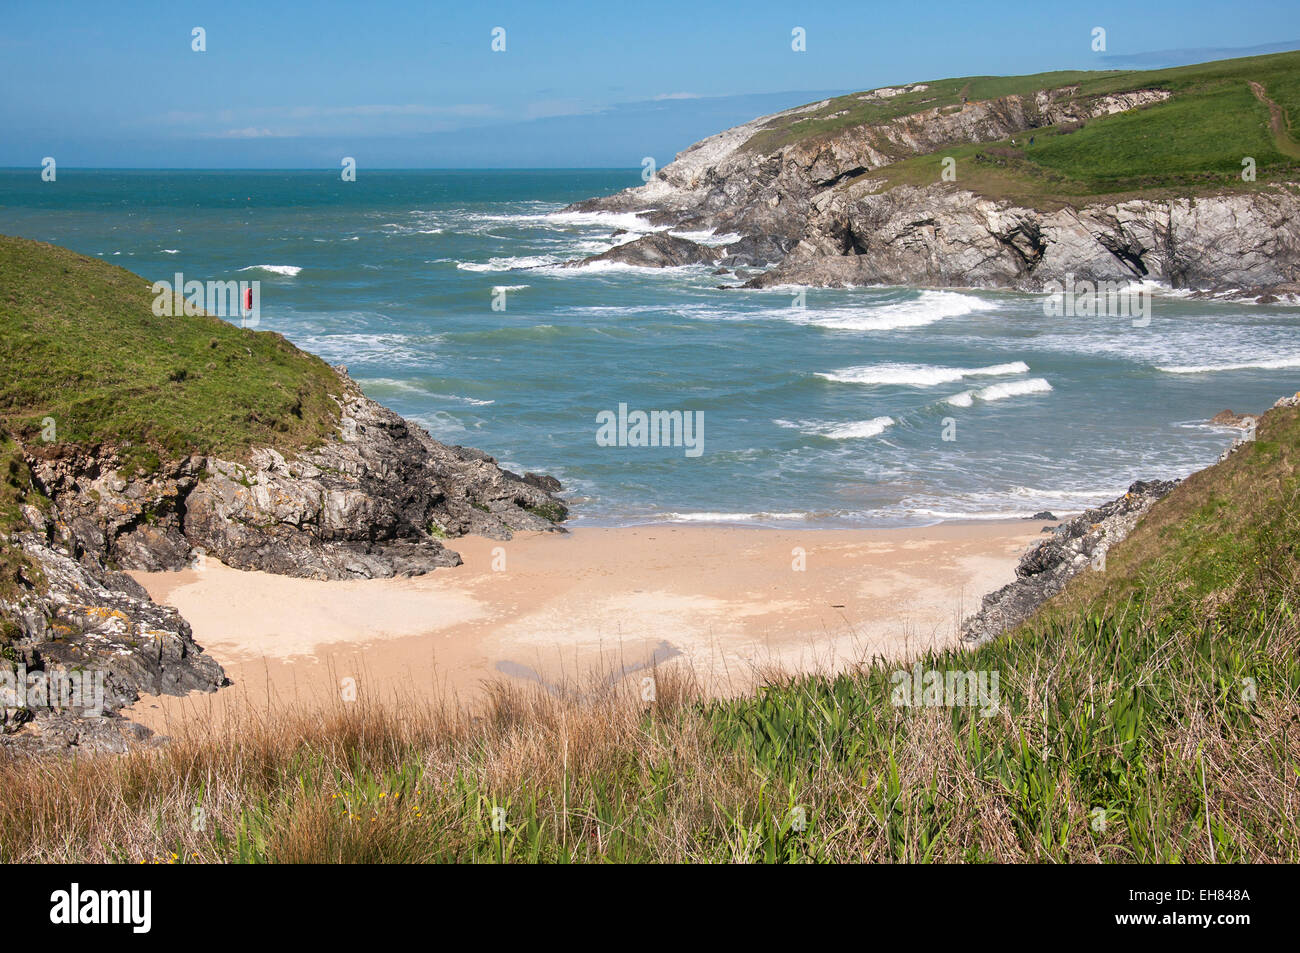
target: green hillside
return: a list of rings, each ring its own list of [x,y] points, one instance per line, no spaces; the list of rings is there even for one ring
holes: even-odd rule
[[[926,82],[927,88],[879,100],[862,100],[860,92],[831,100],[814,113],[780,117],[750,139],[744,148],[764,152],[795,143],[828,139],[850,127],[881,122],[930,109],[961,111],[963,96],[973,102],[1078,85],[1062,102],[1083,102],[1101,95],[1144,89],[1163,89],[1172,94],[1167,100],[1139,109],[1089,121],[1080,127],[1044,125],[1007,141],[960,145],[928,156],[912,157],[899,152],[899,161],[869,174],[890,184],[935,184],[940,156],[957,158],[957,187],[1042,206],[1170,190],[1180,193],[1247,188],[1296,179],[1300,172],[1300,51],[1151,71],[1055,72],[1016,77],[972,77]],[[1256,182],[1242,182],[1244,157],[1256,160]]]
[[[28,444],[41,445],[45,418],[53,418],[55,444],[128,446],[141,463],[203,451],[237,456],[256,445],[301,446],[321,439],[336,424],[337,407],[327,394],[338,391],[338,376],[318,358],[300,351],[278,334],[242,329],[213,316],[157,317],[151,312],[154,296],[147,280],[101,260],[42,243],[0,235],[0,368],[0,429]]]
[[[57,453],[70,446],[118,448],[130,469],[150,472],[164,459],[175,459],[194,452],[223,454],[237,459],[254,446],[298,447],[319,441],[335,427],[339,411],[328,393],[339,391],[338,376],[318,358],[300,351],[278,334],[241,329],[214,316],[155,317],[150,282],[128,271],[59,247],[0,235],[0,493],[0,596],[13,593],[19,572],[32,572],[19,552],[8,544],[9,534],[23,526],[19,508],[22,503],[46,504],[32,481],[23,453]],[[0,628],[0,653],[7,639],[6,631]]]

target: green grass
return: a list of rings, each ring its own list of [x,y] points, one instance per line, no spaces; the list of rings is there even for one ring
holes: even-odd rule
[[[796,142],[825,140],[852,126],[877,123],[935,107],[959,108],[963,94],[975,101],[1077,85],[1079,90],[1062,101],[1083,101],[1102,94],[1154,88],[1172,93],[1165,102],[1091,121],[1075,131],[1045,125],[1015,137],[1016,143],[959,143],[924,157],[899,152],[896,161],[865,176],[884,179],[888,186],[938,184],[941,157],[957,158],[957,187],[1040,207],[1153,194],[1192,194],[1229,189],[1252,189],[1294,179],[1300,172],[1300,147],[1294,132],[1300,105],[1300,51],[1230,60],[1157,71],[1054,73],[1017,77],[976,77],[932,82],[929,89],[878,102],[861,102],[856,94],[835,99],[804,121],[785,116],[751,138],[744,148],[765,153]],[[1258,83],[1286,117],[1286,128],[1277,132],[1270,127],[1270,108],[1253,93],[1250,82]],[[1254,183],[1241,182],[1242,158],[1255,158],[1258,176]]]
[[[322,361],[295,348],[279,334],[241,329],[215,317],[155,317],[150,282],[118,267],[47,244],[0,236],[0,364],[6,371],[0,382],[0,427],[30,447],[40,447],[44,419],[54,419],[56,444],[129,446],[133,460],[147,470],[164,458],[177,458],[193,452],[240,456],[256,445],[296,448],[322,440],[337,423],[338,410],[328,394],[340,391],[337,375]]]

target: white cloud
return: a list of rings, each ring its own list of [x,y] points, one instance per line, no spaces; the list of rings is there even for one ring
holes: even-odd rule
[[[226,130],[219,132],[203,134],[205,138],[240,139],[269,138],[281,137],[284,133],[276,133],[269,129],[249,126],[244,128]]]

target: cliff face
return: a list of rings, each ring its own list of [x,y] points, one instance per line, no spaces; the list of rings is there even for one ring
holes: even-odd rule
[[[199,555],[213,556],[232,567],[323,579],[384,577],[419,574],[461,562],[440,540],[469,533],[507,539],[513,530],[552,530],[567,511],[553,494],[561,486],[551,478],[509,473],[480,451],[440,444],[415,425],[364,396],[340,368],[340,426],[323,445],[287,457],[271,447],[254,450],[246,463],[197,454],[165,465],[145,478],[130,477],[111,448],[95,453],[31,450],[30,465],[35,484],[51,500],[58,525],[67,529],[62,542],[78,558],[84,553],[124,569],[152,571],[182,569]]]
[[[1300,193],[1289,189],[1166,200],[1138,200],[1045,212],[981,198],[969,192],[904,186],[874,195],[868,182],[814,198],[802,239],[778,266],[749,282],[756,287],[785,283],[816,285],[892,284],[1013,288],[1035,292],[1070,275],[1092,281],[1160,280],[1174,287],[1212,290],[1243,288],[1284,290],[1300,276]]]
[[[1300,279],[1300,193],[1294,185],[1187,197],[1139,198],[1045,210],[979,194],[940,180],[939,152],[968,144],[997,142],[1049,126],[1072,126],[1145,108],[1169,99],[1170,92],[1156,88],[1080,97],[1076,85],[927,109],[879,122],[862,123],[771,146],[770,130],[798,129],[799,113],[825,113],[826,101],[758,119],[692,145],[644,186],[572,206],[581,211],[640,212],[658,225],[741,236],[724,251],[699,245],[694,255],[678,244],[672,263],[719,264],[725,268],[772,266],[747,286],[892,284],[1012,288],[1034,292],[1070,273],[1080,279],[1115,281],[1157,279],[1178,288],[1290,290]],[[933,185],[894,184],[871,173],[911,157],[934,155]],[[654,234],[614,248],[600,257],[646,266],[662,265]],[[925,90],[921,84],[894,92]]]

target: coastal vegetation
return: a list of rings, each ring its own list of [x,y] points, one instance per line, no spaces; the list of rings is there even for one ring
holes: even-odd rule
[[[1295,126],[1300,117],[1300,51],[1148,71],[1098,71],[1054,72],[1013,77],[969,77],[910,84],[888,98],[868,98],[861,94],[836,97],[811,113],[784,114],[748,140],[744,149],[760,153],[798,142],[813,142],[861,124],[876,124],[930,110],[961,110],[963,102],[1071,90],[1053,101],[1059,109],[1107,96],[1142,90],[1161,90],[1170,94],[1163,102],[1081,122],[1046,124],[1005,140],[958,145],[921,157],[900,150],[897,161],[869,174],[891,185],[927,185],[935,181],[939,155],[958,160],[958,185],[988,197],[1048,208],[1142,195],[1147,198],[1226,189],[1245,190],[1293,180],[1300,167],[1300,143]],[[1243,181],[1243,158],[1254,160],[1255,177]]]
[[[337,424],[339,411],[328,393],[338,390],[336,375],[323,361],[294,347],[279,334],[242,329],[216,317],[201,315],[180,319],[153,315],[151,284],[128,271],[57,246],[0,235],[0,368],[0,429],[26,444],[58,443],[89,447],[105,444],[132,449],[129,455],[148,471],[161,459],[197,452],[224,454],[236,459],[255,446],[303,447],[321,441]]]

